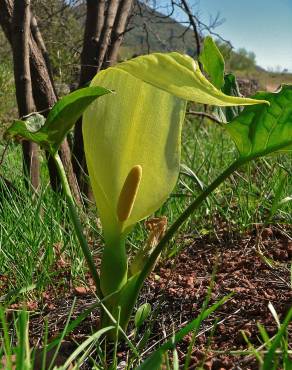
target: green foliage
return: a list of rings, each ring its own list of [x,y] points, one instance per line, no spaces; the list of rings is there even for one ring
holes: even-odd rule
[[[20,311],[17,318],[15,322],[15,326],[17,339],[17,345],[12,349],[9,337],[8,325],[6,321],[4,310],[0,306],[0,324],[3,329],[4,343],[3,349],[1,344],[0,347],[0,363],[1,369],[4,364],[6,370],[10,370],[14,369],[19,370],[32,370],[32,363],[30,346],[29,341],[29,331],[28,312],[24,310]],[[4,356],[2,358],[2,352]]]
[[[254,96],[258,99],[263,99],[270,102],[270,106],[258,106],[251,109],[246,109],[236,118],[229,124],[224,126],[236,144],[241,158],[247,158],[251,159],[277,151],[292,151],[292,86],[284,85],[279,92],[275,93],[261,92]]]
[[[209,76],[213,84],[225,94],[229,96],[238,97],[242,97],[239,91],[237,83],[236,78],[232,73],[225,74],[225,62],[223,57],[217,45],[211,37],[207,36],[204,40],[204,48],[199,58],[204,70]],[[230,121],[239,115],[243,108],[239,106],[224,107],[226,108],[216,107],[214,110],[215,115],[217,115],[219,120],[225,123]]]
[[[270,338],[264,326],[259,323],[258,324],[260,335],[263,345],[258,349],[252,344],[246,336],[243,331],[242,334],[244,338],[248,345],[250,351],[258,361],[259,367],[260,370],[275,370],[279,369],[288,370],[292,369],[291,351],[289,348],[289,335],[288,328],[291,323],[292,319],[292,308],[290,308],[286,316],[281,324],[278,316],[272,304],[269,302],[269,308],[277,324],[278,328],[277,332],[274,336]]]
[[[27,140],[33,141],[41,145],[45,148],[47,148],[46,145],[47,137],[46,133],[41,130],[45,122],[45,118],[39,114],[33,114],[25,121],[19,120],[15,120],[11,126],[7,130],[5,133],[5,138],[8,139],[17,138],[21,139],[25,138]]]
[[[151,312],[151,307],[149,303],[145,303],[139,307],[135,315],[135,317],[134,321],[136,329],[139,329],[147,319],[149,316]]]
[[[213,84],[217,89],[221,89],[224,84],[224,76],[225,64],[224,59],[218,48],[216,44],[210,36],[204,38],[203,50],[199,57],[199,60],[202,64],[205,70],[209,76]],[[227,94],[230,95],[232,94]]]
[[[256,67],[256,57],[254,53],[252,52],[248,52],[245,48],[241,48],[235,51],[230,49],[230,47],[227,43],[219,42],[218,41],[217,45],[225,60],[227,70],[230,71],[250,71],[255,69]]]
[[[198,329],[203,321],[227,301],[230,297],[230,295],[223,298],[214,304],[210,307],[202,310],[201,314],[195,319],[189,323],[184,327],[174,334],[172,338],[161,346],[148,357],[136,370],[149,370],[147,369],[156,370],[160,370],[163,363],[165,353],[169,350],[175,349],[175,346],[188,334],[193,331],[197,332]]]
[[[14,138],[21,137],[35,142],[51,152],[54,155],[67,134],[90,103],[98,97],[110,93],[110,90],[98,87],[89,87],[87,88],[80,89],[64,97],[57,102],[51,110],[46,120],[40,114],[35,114],[31,116],[25,121],[16,120],[7,130],[5,134],[6,138]]]
[[[224,84],[222,90],[225,94],[233,96],[241,96],[237,82],[235,75],[231,73],[229,73],[224,75]],[[239,107],[233,106],[235,107],[226,107],[225,110],[225,118],[227,122],[229,122],[233,119],[239,115],[243,108],[238,106]]]
[[[230,69],[234,71],[239,70],[249,70],[256,67],[256,57],[254,52],[249,52],[244,48],[239,48],[236,53],[232,53],[230,59],[229,63]]]
[[[279,361],[278,357],[276,353],[277,349],[282,349],[283,363],[283,370],[287,370],[291,369],[292,365],[292,361],[288,354],[288,338],[287,329],[291,322],[292,318],[292,308],[290,308],[282,324],[277,320],[279,326],[275,337],[271,341],[268,345],[268,351],[264,358],[263,367],[262,365],[262,370],[275,370],[279,368]]]
[[[209,76],[213,84],[225,94],[229,96],[238,97],[242,97],[239,91],[237,83],[236,78],[232,73],[225,74],[225,64],[224,59],[217,45],[210,36],[206,36],[204,40],[204,47],[202,52],[199,58],[204,70]],[[239,106],[232,106],[223,108],[217,106],[214,111],[215,113],[222,122],[228,122],[237,117],[243,108]]]

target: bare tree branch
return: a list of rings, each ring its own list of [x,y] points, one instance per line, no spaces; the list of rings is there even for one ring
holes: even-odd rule
[[[197,56],[200,55],[201,49],[201,42],[199,33],[196,20],[192,13],[187,1],[188,0],[181,0],[182,6],[186,13],[188,17],[193,30],[196,42],[196,48]]]
[[[219,124],[222,124],[222,122],[215,116],[211,114],[206,112],[196,111],[190,111],[192,110],[186,112],[187,115],[191,115],[200,117],[207,118]]]

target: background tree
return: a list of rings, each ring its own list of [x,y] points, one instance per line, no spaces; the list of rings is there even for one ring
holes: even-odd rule
[[[71,41],[76,41],[73,34],[63,20],[68,19],[73,23],[77,21],[76,15],[81,8],[84,2],[76,1],[70,1],[54,0],[49,8],[46,1],[34,1],[32,8],[35,11],[39,11],[42,18],[39,26],[38,14],[31,12],[30,1],[25,2],[26,12],[30,19],[25,33],[22,23],[19,24],[19,32],[15,33],[15,20],[23,19],[24,13],[20,11],[22,0],[0,0],[0,23],[13,51],[13,59],[16,85],[21,78],[32,87],[32,94],[31,105],[23,110],[20,88],[17,93],[20,117],[32,110],[32,107],[46,115],[51,107],[57,100],[58,85],[62,87],[62,74],[65,58],[60,56],[61,45],[67,41],[63,30],[57,29],[63,27],[70,32]],[[132,5],[132,0],[112,0],[108,1],[86,0],[87,9],[81,59],[79,86],[83,85],[91,80],[97,71],[112,64],[117,58],[117,52],[122,40]],[[70,148],[66,139],[61,148],[61,157],[70,180],[70,184],[77,200],[79,196],[78,187],[72,165]],[[82,139],[81,122],[76,126],[74,148],[75,168],[78,180],[81,180],[80,164],[84,166],[83,140]],[[56,34],[64,40],[52,45],[48,33],[44,39],[41,30],[48,27],[48,23],[57,28]],[[58,181],[57,172],[50,158],[48,158],[50,176],[53,189],[58,189]],[[18,44],[14,40],[16,35],[26,34],[25,48],[19,49]],[[32,162],[32,153],[25,150],[24,157],[28,168]],[[20,70],[20,64],[26,72],[25,76],[16,72]],[[75,28],[79,35],[82,27],[79,22],[80,26]],[[50,46],[52,50],[46,48],[45,38]],[[78,42],[73,54],[78,53]],[[66,82],[70,81],[68,73],[65,77]],[[26,63],[27,69],[23,67],[24,59]],[[63,63],[58,67],[59,60]],[[67,13],[70,9],[73,13]],[[50,58],[50,51],[53,58]],[[67,53],[66,58],[70,59]]]
[[[132,0],[110,0],[106,2],[102,0],[98,1],[94,0],[87,0],[86,4],[87,8],[85,24],[85,28],[82,52],[81,53],[81,67],[79,83],[79,88],[88,83],[100,69],[108,67],[117,61],[118,53],[119,48],[123,39],[133,2]],[[84,179],[83,173],[87,174],[87,170],[85,161],[83,140],[82,133],[82,122],[80,119],[75,126],[74,138],[73,157],[74,169],[82,191],[88,194],[89,190],[88,184]]]
[[[56,91],[54,87],[54,83],[48,62],[47,54],[43,40],[40,32],[36,32],[34,15],[30,14],[29,31],[26,40],[26,46],[29,51],[29,62],[30,76],[28,77],[31,81],[33,100],[34,105],[37,111],[41,111],[44,115],[48,114],[50,107],[53,106],[57,99]],[[0,0],[0,23],[13,51],[13,57],[14,71],[16,71],[19,63],[16,43],[14,41],[14,36],[15,18],[21,19],[20,12],[18,6],[21,1],[5,0]],[[60,148],[60,154],[66,169],[72,189],[77,199],[79,193],[71,162],[70,150],[66,139]],[[48,165],[52,187],[56,190],[59,186],[57,171],[52,160],[48,156]],[[24,156],[26,163],[26,167],[29,168],[32,161],[32,154],[26,153]],[[18,100],[19,113],[22,114],[22,109],[20,106],[20,98]],[[30,2],[27,6],[27,12],[30,13]],[[18,80],[14,72],[16,81]]]
[[[114,0],[51,0],[48,5],[47,0],[31,0],[31,18],[28,38],[29,50],[29,61],[34,108],[46,115],[59,96],[89,83],[98,71],[111,65],[118,60],[147,52],[176,50],[194,56],[198,54],[202,37],[207,32],[219,37],[215,31],[216,27],[224,21],[218,14],[206,24],[201,21],[198,10],[185,0],[154,1]],[[83,193],[88,194],[89,188],[86,179],[87,170],[84,156],[81,120],[75,127],[72,143],[64,142],[60,153],[70,179],[71,186],[77,199],[80,187]],[[0,34],[1,58],[0,77],[1,91],[9,92],[11,96],[14,92],[11,76],[11,53],[2,33]],[[250,68],[255,65],[255,56],[243,50],[238,53],[233,51],[229,42],[221,39],[220,47],[224,55],[230,57],[227,66],[233,69]],[[0,23],[13,50],[13,16],[18,0],[0,0]],[[53,162],[48,158],[50,178],[53,188],[57,189],[59,185],[58,177]],[[3,109],[10,111],[13,106],[13,101],[6,107],[8,99],[2,100],[0,94],[0,107],[5,102]],[[18,62],[14,59],[14,64]]]

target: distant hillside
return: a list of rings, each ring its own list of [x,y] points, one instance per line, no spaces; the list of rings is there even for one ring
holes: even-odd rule
[[[160,13],[144,5],[140,4],[140,6],[135,6],[133,14],[129,22],[128,28],[130,31],[126,33],[121,49],[120,55],[121,59],[156,51],[179,51],[194,56],[196,55],[196,48],[194,35],[192,29],[189,29],[172,18],[167,17]],[[256,56],[253,52],[249,52],[243,48],[231,51],[226,44],[220,43],[218,44],[226,62],[226,69],[235,72],[237,76],[244,80],[252,81],[255,80],[259,89],[274,91],[281,83],[292,83],[292,74],[284,73],[271,73],[266,71],[261,67],[256,65]]]
[[[144,54],[149,52],[162,51],[179,51],[194,56],[195,54],[195,41],[193,32],[182,25],[175,20],[160,13],[140,3],[141,4],[135,6],[127,28],[129,29],[125,36],[121,49],[121,58],[128,58],[138,54]],[[76,16],[82,24],[83,26],[85,22],[85,12],[86,14],[85,4],[82,4],[75,7],[73,10]]]
[[[133,14],[129,22],[128,29],[132,29],[126,33],[122,49],[122,54],[127,54],[131,53],[138,54],[144,54],[148,52],[161,51],[179,51],[194,56],[195,54],[195,41],[193,32],[175,20],[160,13],[144,5],[140,4],[135,6]]]

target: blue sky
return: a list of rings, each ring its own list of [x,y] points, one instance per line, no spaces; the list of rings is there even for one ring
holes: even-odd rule
[[[216,28],[216,32],[232,42],[233,46],[237,49],[244,46],[248,51],[255,51],[257,64],[265,68],[276,68],[278,66],[289,69],[292,73],[292,0],[190,0],[194,10],[197,10],[204,21],[209,22],[209,15],[215,15],[220,11],[221,17],[226,20],[222,25]]]

